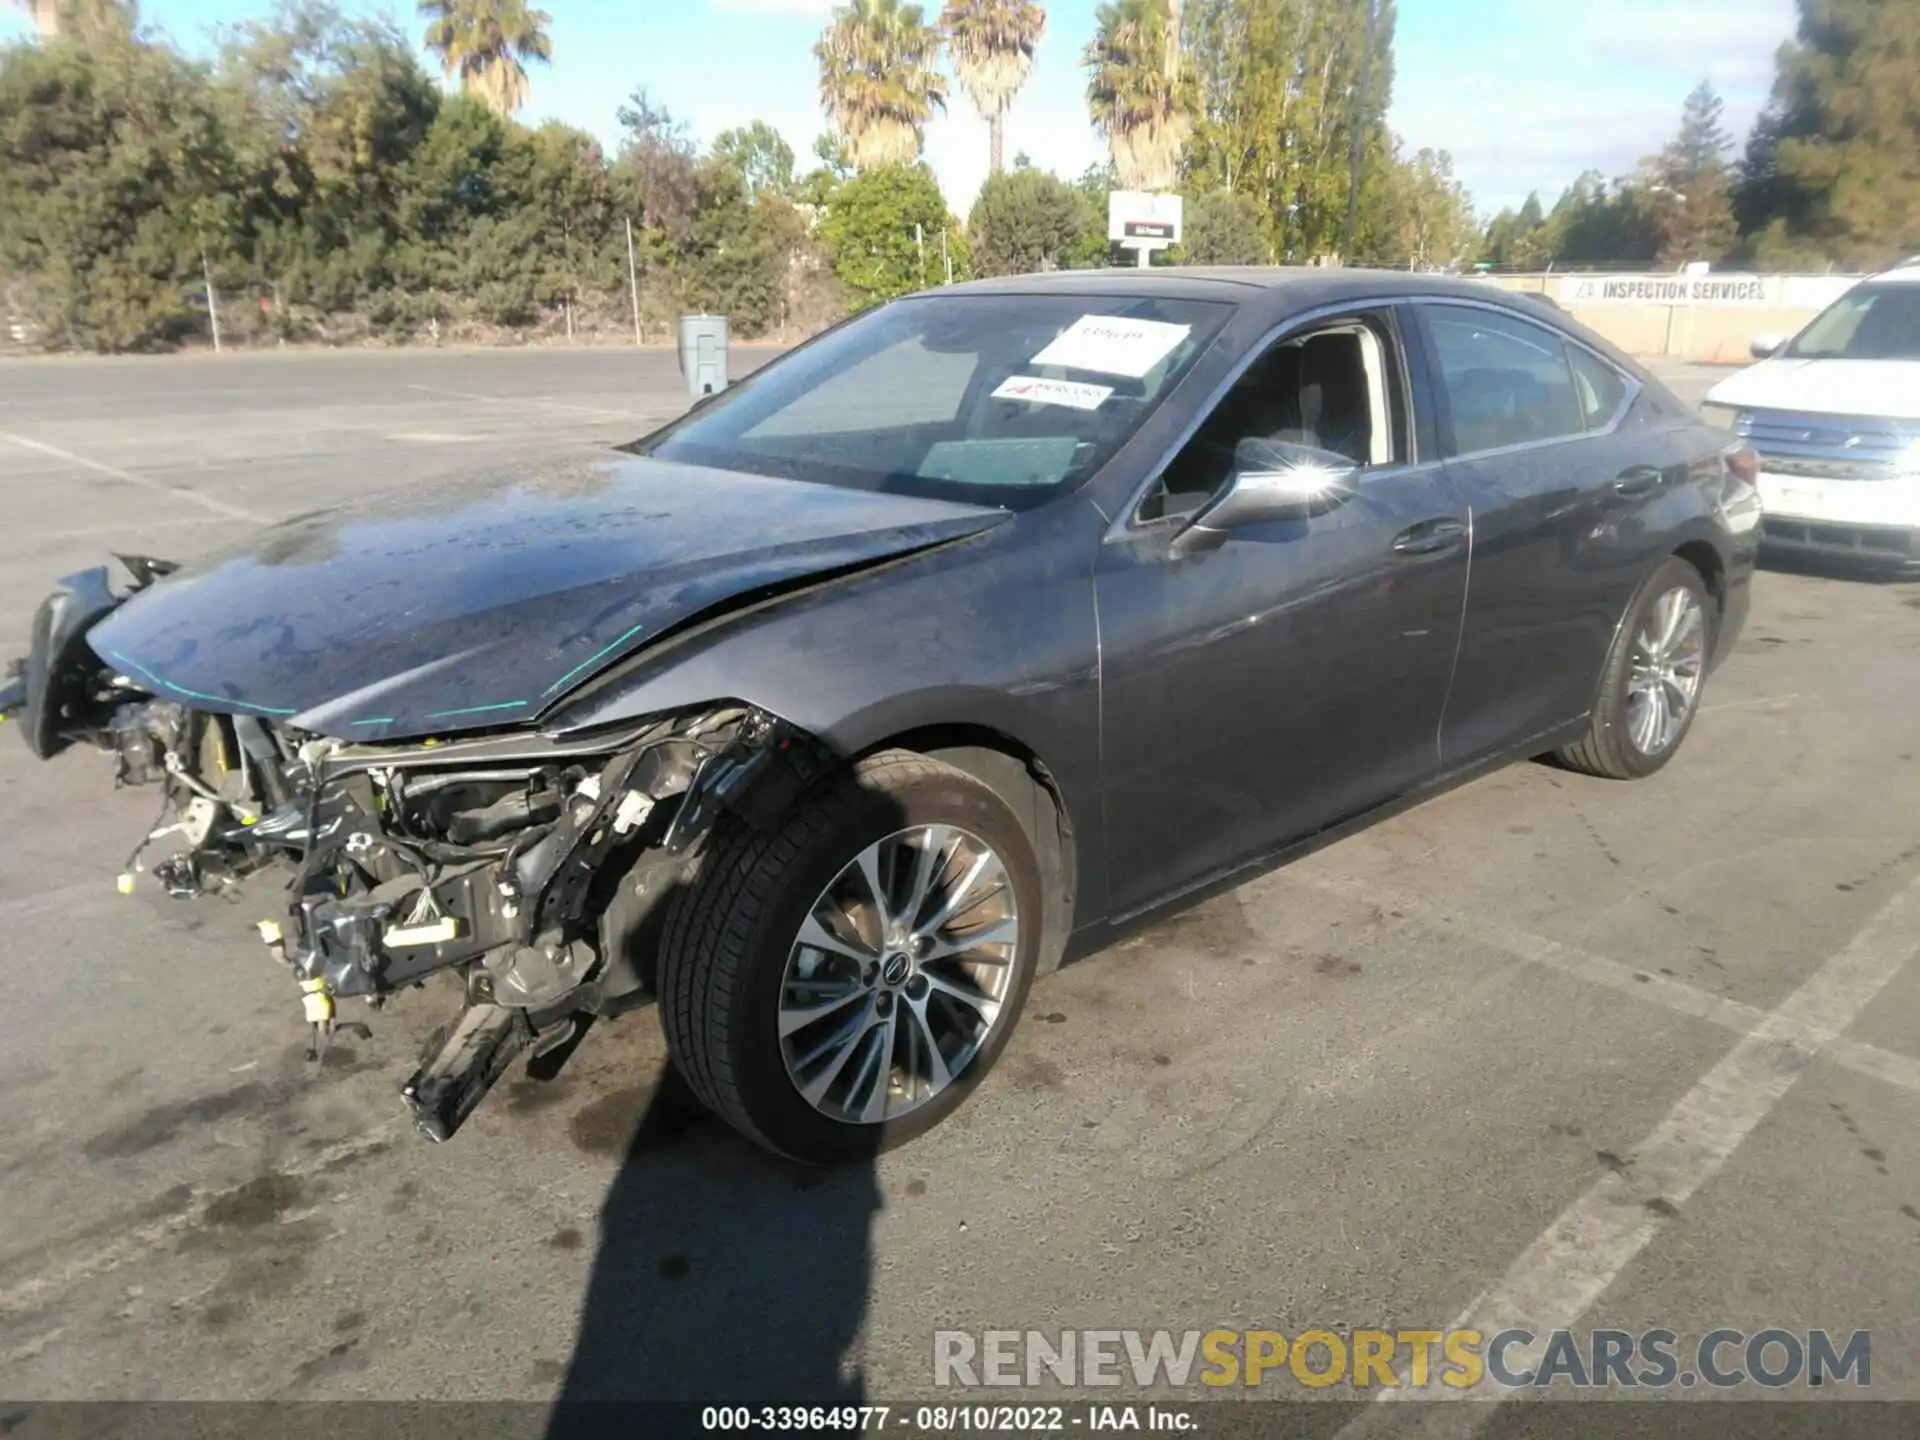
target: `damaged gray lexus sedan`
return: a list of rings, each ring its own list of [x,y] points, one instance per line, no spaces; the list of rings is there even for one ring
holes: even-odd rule
[[[869,310],[606,459],[402,492],[276,525],[245,547],[182,566],[143,557],[70,577],[36,614],[29,653],[0,698],[42,757],[80,741],[108,752],[119,783],[158,785],[163,816],[125,869],[184,897],[278,870],[288,889],[260,930],[321,1048],[353,998],[379,1003],[440,970],[458,975],[463,1002],[403,1090],[423,1132],[445,1140],[516,1057],[564,1054],[594,1019],[656,1000],[673,1060],[698,1098],[752,1139],[802,1162],[835,1162],[925,1130],[953,1111],[1007,1045],[1033,978],[1140,917],[1502,761],[1550,752],[1589,773],[1626,779],[1659,771],[1688,734],[1706,676],[1744,620],[1758,529],[1754,456],[1699,420],[1651,375],[1566,318],[1473,282],[1350,271],[1156,271],[1049,275],[958,286]]]

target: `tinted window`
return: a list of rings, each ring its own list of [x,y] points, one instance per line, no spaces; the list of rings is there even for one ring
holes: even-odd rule
[[[1581,434],[1586,424],[1563,342],[1554,332],[1515,317],[1470,307],[1432,306],[1423,308],[1431,332],[1453,430],[1456,453],[1461,454]]]
[[[933,294],[880,307],[781,359],[636,448],[663,459],[836,485],[1027,509],[1081,484],[1123,444],[1175,386],[1232,310],[1206,302],[1096,296]]]
[[[1807,326],[1784,352],[1794,358],[1811,359],[1920,360],[1920,284],[1861,285],[1850,291]]]
[[[1626,396],[1627,386],[1625,379],[1609,365],[1590,352],[1576,345],[1569,345],[1567,350],[1573,369],[1575,387],[1583,419],[1588,429],[1604,428],[1615,416]]]

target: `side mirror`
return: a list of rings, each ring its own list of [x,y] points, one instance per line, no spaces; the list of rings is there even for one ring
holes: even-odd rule
[[[1750,353],[1755,360],[1765,360],[1777,354],[1786,345],[1786,337],[1776,333],[1767,333],[1755,337],[1750,344]]]
[[[1352,497],[1361,468],[1346,456],[1297,443],[1250,438],[1237,443],[1233,473],[1223,491],[1196,516],[1180,540],[1191,546],[1207,535],[1218,540],[1233,529],[1280,520],[1303,519],[1328,512]]]

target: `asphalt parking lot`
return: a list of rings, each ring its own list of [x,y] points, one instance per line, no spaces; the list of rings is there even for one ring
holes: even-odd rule
[[[0,1398],[72,1398],[926,1398],[935,1329],[1435,1328],[1519,1317],[1545,1328],[1872,1330],[1872,1394],[1920,1399],[1920,690],[1920,585],[1765,571],[1742,645],[1714,678],[1683,754],[1651,782],[1612,785],[1529,763],[1500,772],[1178,915],[1041,982],[1000,1070],[946,1127],[864,1170],[797,1174],[681,1108],[659,1081],[665,1051],[649,1011],[603,1027],[554,1083],[510,1079],[453,1144],[433,1149],[407,1133],[395,1090],[450,1000],[432,991],[373,1018],[375,1040],[338,1044],[320,1080],[304,1077],[297,995],[261,952],[246,906],[115,894],[113,875],[152,817],[152,793],[111,791],[106,759],[81,753],[46,767],[0,736],[0,1096]],[[21,648],[31,608],[55,577],[122,549],[188,557],[273,520],[427,474],[596,449],[646,430],[681,406],[666,353],[602,350],[0,363],[0,654]],[[1490,1407],[1447,1407],[1429,1426],[1456,1435],[1488,1423]],[[1706,372],[1679,370],[1674,382],[1698,399]]]

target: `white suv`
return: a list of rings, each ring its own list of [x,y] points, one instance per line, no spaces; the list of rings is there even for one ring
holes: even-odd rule
[[[1860,282],[1787,342],[1776,336],[1760,336],[1752,346],[1759,363],[1716,385],[1702,408],[1709,419],[1728,426],[1758,452],[1767,549],[1920,568],[1920,260]]]

